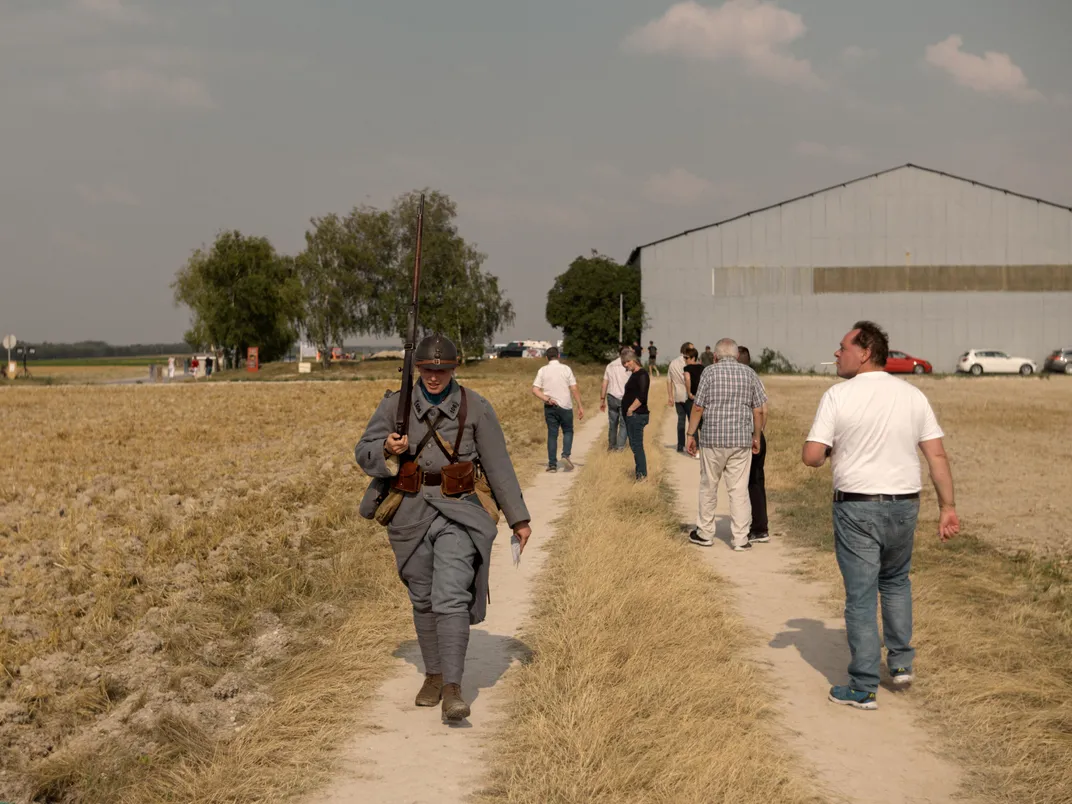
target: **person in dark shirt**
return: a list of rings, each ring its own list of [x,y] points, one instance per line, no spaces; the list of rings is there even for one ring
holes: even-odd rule
[[[659,376],[659,372],[657,366],[657,356],[658,350],[653,341],[649,341],[648,354],[648,367],[649,373]]]
[[[684,368],[687,398],[685,403],[686,409],[686,421],[691,414],[694,397],[699,386],[700,378],[706,367],[699,360],[699,351],[694,347],[689,347],[684,354],[686,361]],[[702,428],[702,421],[698,429]]]
[[[641,368],[640,356],[627,350],[622,356],[623,365],[632,373],[625,385],[622,407],[626,420],[626,427],[630,445],[634,455],[636,481],[643,481],[647,475],[647,468],[643,442],[644,430],[649,421],[648,395],[650,384],[650,374]]]

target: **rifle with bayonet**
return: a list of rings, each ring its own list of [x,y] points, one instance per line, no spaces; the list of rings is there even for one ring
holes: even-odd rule
[[[407,436],[412,401],[415,352],[418,336],[419,287],[420,283],[422,237],[423,229],[424,196],[422,193],[419,203],[416,233],[415,260],[412,282],[411,300],[407,325],[407,337],[404,347],[404,356],[403,365],[399,370],[403,374],[401,388],[395,420],[395,432],[400,436]]]
[[[408,434],[414,382],[415,354],[418,336],[418,319],[424,203],[423,193],[419,202],[416,233],[415,257],[410,306],[407,325],[403,364],[399,371],[403,374],[394,423],[394,433],[401,437]],[[390,484],[381,481],[380,492],[377,496],[374,517],[379,523],[386,526],[394,516],[406,491],[413,492],[418,489],[410,484],[420,481],[415,471],[417,467],[411,456],[407,454],[399,456],[401,463],[398,474]]]

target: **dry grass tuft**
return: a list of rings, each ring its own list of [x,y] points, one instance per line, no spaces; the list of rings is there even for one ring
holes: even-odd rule
[[[638,487],[632,481],[632,457],[594,449],[576,483],[538,585],[534,617],[525,637],[536,659],[511,677],[511,699],[489,757],[492,770],[488,788],[478,797],[485,802],[695,802],[726,801],[763,803],[817,801],[771,733],[765,679],[745,657],[749,636],[732,613],[725,584],[700,564],[681,538],[668,487],[663,486],[664,456],[658,437],[664,408],[658,407],[647,430],[650,482]]]
[[[920,700],[923,716],[968,770],[970,791],[984,801],[1062,804],[1072,800],[1072,613],[1072,530],[1068,526],[1066,496],[1072,463],[1072,447],[1065,436],[1072,387],[1062,376],[1051,381],[943,380],[921,382],[947,434],[963,534],[943,547],[936,538],[937,504],[926,480],[912,572],[918,680],[910,694]],[[830,583],[832,610],[843,606],[841,578],[832,558],[829,471],[817,473],[800,465],[800,450],[819,398],[830,381],[769,380],[772,404],[767,463],[768,488],[785,535],[814,551],[804,568]]]
[[[0,799],[66,802],[276,801],[291,792],[308,789],[330,772],[333,750],[352,729],[390,662],[391,652],[411,631],[408,607],[382,528],[357,516],[357,501],[369,481],[354,464],[352,448],[385,388],[397,382],[397,373],[379,382],[245,385],[212,383],[153,387],[8,387],[0,391],[0,409],[7,427],[0,460]],[[536,471],[544,426],[539,404],[528,394],[535,361],[525,361],[509,373],[465,382],[494,401],[523,478]],[[580,373],[591,400],[595,373]]]

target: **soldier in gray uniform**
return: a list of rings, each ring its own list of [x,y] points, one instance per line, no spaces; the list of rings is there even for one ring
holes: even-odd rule
[[[427,674],[416,699],[417,706],[434,706],[442,700],[443,717],[459,721],[471,713],[460,690],[470,627],[484,620],[488,596],[490,555],[500,509],[523,547],[531,534],[528,512],[505,443],[503,432],[490,402],[471,390],[462,388],[454,378],[459,356],[455,345],[439,334],[422,339],[413,356],[421,378],[414,389],[407,436],[394,432],[399,392],[389,393],[379,405],[355,449],[357,463],[373,480],[361,503],[360,514],[367,518],[385,519],[382,507],[393,494],[396,507],[386,526],[402,582],[406,585],[413,607],[414,625]]]

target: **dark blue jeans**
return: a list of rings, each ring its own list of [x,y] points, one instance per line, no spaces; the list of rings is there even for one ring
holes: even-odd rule
[[[917,499],[885,502],[834,502],[833,507],[836,558],[842,574],[846,593],[845,618],[851,661],[848,669],[850,686],[858,690],[875,693],[878,689],[881,649],[877,620],[877,602],[880,594],[884,638],[889,669],[912,668],[915,652],[910,646],[912,635],[912,612],[911,585],[909,575],[919,503]]]
[[[634,414],[626,417],[626,427],[630,444],[635,460],[635,475],[638,480],[647,476],[646,458],[643,441],[644,429],[649,421],[649,414]]]
[[[608,448],[612,450],[624,449],[627,438],[627,432],[625,420],[621,410],[621,398],[608,395],[606,399],[608,415]]]
[[[687,419],[691,415],[692,403],[691,399],[684,402],[676,402],[675,406],[678,418],[677,427],[677,451],[681,452],[685,449]]]
[[[558,406],[545,405],[545,419],[548,430],[548,446],[549,466],[555,466],[557,462],[558,431],[560,427],[563,434],[563,445],[562,456],[566,458],[570,457],[573,437],[573,413],[571,409],[564,409]]]

